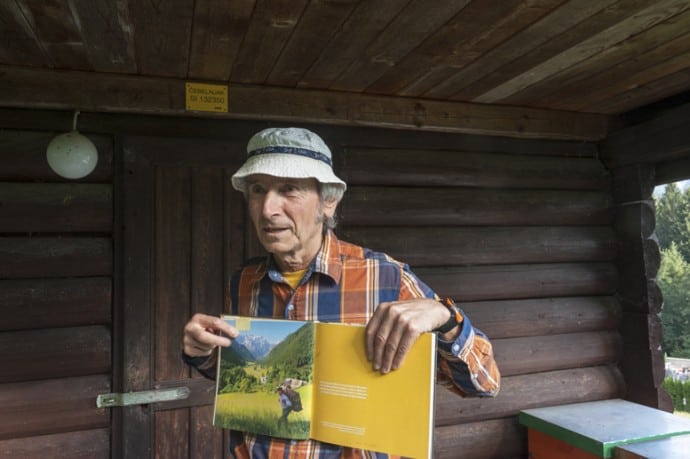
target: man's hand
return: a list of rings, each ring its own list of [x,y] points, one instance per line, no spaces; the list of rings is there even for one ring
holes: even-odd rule
[[[220,331],[231,338],[237,338],[239,331],[220,318],[199,313],[194,315],[184,327],[183,343],[183,349],[184,353],[191,357],[209,356],[217,346],[221,346],[226,347],[231,345],[231,340],[223,336],[218,335]]]
[[[437,300],[423,298],[409,300],[381,303],[377,308],[366,329],[367,349],[367,355],[375,370],[385,373],[399,368],[407,354],[416,340],[422,333],[434,330],[447,322],[450,316],[450,311]],[[447,335],[455,331],[450,331]]]

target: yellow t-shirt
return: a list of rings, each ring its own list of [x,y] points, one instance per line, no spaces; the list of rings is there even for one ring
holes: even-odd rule
[[[282,272],[282,274],[287,283],[291,286],[292,289],[295,289],[299,284],[307,270],[307,269],[291,272]]]

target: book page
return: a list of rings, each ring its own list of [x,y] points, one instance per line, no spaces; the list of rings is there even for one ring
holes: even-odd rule
[[[315,322],[294,321],[224,316],[224,320],[239,330],[240,334],[228,348],[220,348],[213,424],[219,427],[282,438],[305,439],[310,438],[312,387],[312,372]]]
[[[372,369],[372,364],[366,358],[365,326],[328,323],[318,323],[315,337],[314,409],[312,423],[312,437],[324,442],[416,458],[430,457],[433,432],[434,391],[435,383],[436,337],[430,333],[423,334],[412,348],[401,368],[384,375]]]

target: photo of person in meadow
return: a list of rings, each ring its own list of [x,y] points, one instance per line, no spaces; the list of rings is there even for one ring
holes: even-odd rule
[[[287,430],[288,424],[288,416],[293,408],[292,404],[286,390],[283,386],[279,386],[277,390],[279,396],[278,401],[281,407],[282,413],[278,421],[278,426],[280,429],[281,422]]]

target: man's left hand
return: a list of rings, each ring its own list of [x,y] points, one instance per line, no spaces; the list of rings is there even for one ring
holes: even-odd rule
[[[407,354],[416,340],[422,333],[434,330],[447,322],[450,316],[450,311],[440,302],[432,299],[420,298],[379,304],[366,329],[367,349],[367,356],[372,363],[374,369],[384,374],[399,368]],[[452,329],[447,335],[454,333]]]

